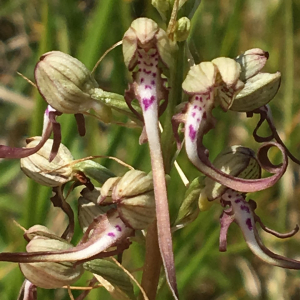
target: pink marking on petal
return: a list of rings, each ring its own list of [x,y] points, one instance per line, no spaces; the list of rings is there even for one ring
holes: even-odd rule
[[[201,96],[200,98],[200,102],[203,102],[203,98]]]
[[[152,85],[155,85],[155,81],[153,79],[151,82]]]
[[[146,69],[143,69],[143,72],[147,74],[151,74],[151,70],[147,71]]]
[[[197,108],[197,104],[196,106],[195,104],[193,108],[196,109]]]
[[[145,89],[151,89],[153,88],[149,85],[145,85]]]
[[[241,201],[241,199],[238,199],[233,202],[237,203],[240,203]],[[231,199],[231,194],[230,197]]]
[[[206,112],[204,112],[203,115],[203,119],[206,119],[207,115],[206,117]]]
[[[199,100],[199,97],[197,96],[196,95],[195,100]]]
[[[113,237],[115,237],[115,234],[113,232],[109,232],[108,235],[108,236]]]
[[[116,225],[115,228],[119,231],[120,231],[121,233],[122,229],[120,225]]]
[[[192,114],[192,117],[195,117],[196,113],[194,111]]]
[[[247,218],[245,223],[246,223],[247,226],[250,231],[254,230],[253,229],[253,225],[251,219],[252,218]]]
[[[143,83],[144,82],[144,78],[141,78],[140,82]]]
[[[242,204],[240,207],[242,211],[247,211],[245,212],[250,213],[250,210],[248,206]]]
[[[199,123],[200,122],[200,118],[197,118],[197,122]]]
[[[191,126],[190,124],[189,129],[189,137],[190,137],[192,141],[194,141],[196,137],[196,133],[197,133],[192,124]]]
[[[144,106],[144,110],[146,111],[153,103],[155,101],[155,97],[153,96],[152,95],[150,99],[146,98],[143,98],[142,102]]]
[[[156,73],[152,73],[152,75],[155,79],[156,76]]]

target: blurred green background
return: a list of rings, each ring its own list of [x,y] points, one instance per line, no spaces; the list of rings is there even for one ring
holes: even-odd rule
[[[120,40],[134,18],[147,16],[164,26],[158,13],[151,5],[149,0],[85,0],[80,1],[70,0],[0,0],[0,115],[2,122],[0,129],[0,144],[23,147],[27,136],[41,135],[43,112],[46,105],[33,87],[16,73],[18,71],[33,81],[33,71],[40,55],[51,50],[59,50],[73,55],[91,69],[104,51]],[[189,44],[196,61],[210,60],[219,56],[234,57],[248,49],[258,47],[270,52],[270,57],[264,70],[271,73],[279,70],[282,74],[281,88],[271,103],[275,123],[282,138],[294,154],[300,158],[299,121],[300,117],[300,0],[203,0],[194,17]],[[247,247],[237,225],[231,225],[228,236],[228,250],[225,254],[218,251],[219,219],[222,209],[216,204],[209,211],[200,213],[196,221],[174,234],[174,247],[179,293],[183,300],[206,299],[300,299],[300,271],[289,271],[267,265],[254,256]],[[0,160],[1,177],[0,184],[0,251],[24,251],[26,243],[22,237],[22,231],[13,223],[14,219],[26,228],[36,224],[47,225],[60,234],[64,229],[66,219],[62,213],[52,207],[49,200],[52,190],[37,185],[20,172],[18,160]],[[148,172],[150,168],[148,146],[138,144],[139,130],[112,125],[101,124],[93,119],[87,118],[87,136],[79,138],[73,116],[63,115],[58,119],[62,126],[63,143],[70,148],[76,159],[90,155],[105,155],[116,156],[134,167]],[[251,196],[258,204],[257,213],[267,226],[282,232],[291,230],[299,221],[300,201],[299,166],[291,162],[286,174],[274,187]],[[215,129],[209,133],[205,143],[213,159],[226,145],[241,144],[255,150],[260,146],[252,139],[252,132],[259,118],[247,119],[245,115],[232,112],[224,113],[217,108],[215,114],[219,121]],[[120,46],[107,55],[96,71],[96,78],[101,88],[108,91],[123,94],[130,77],[123,64]],[[0,300],[16,300],[23,278],[17,265],[12,263],[0,263]],[[261,232],[262,240],[274,251],[300,260],[300,233],[289,240],[283,241]],[[171,170],[171,182],[168,187],[171,216],[173,221],[186,189],[175,170]],[[142,268],[144,254],[143,247],[134,243],[124,255],[124,266],[131,271]],[[190,181],[199,175],[182,150],[177,160]],[[38,299],[69,299],[66,289],[50,290],[38,289]],[[110,168],[118,175],[123,174],[127,169],[109,160],[97,160]],[[87,299],[110,299],[109,295],[103,288],[91,291]],[[171,299],[168,288],[162,278],[157,299]],[[83,287],[91,276],[85,276],[77,283]],[[70,202],[76,211],[75,192]],[[80,237],[80,228],[76,229],[75,243]],[[136,271],[134,275],[140,280],[142,272]],[[125,121],[122,116],[115,114],[116,120]],[[75,298],[80,292],[73,291]]]

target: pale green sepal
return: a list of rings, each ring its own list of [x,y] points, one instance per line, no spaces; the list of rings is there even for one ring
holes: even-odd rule
[[[277,72],[273,74],[267,73],[260,73],[251,78],[246,82],[245,86],[239,94],[237,95],[235,100],[230,108],[230,110],[241,112],[250,112],[255,110],[269,103],[273,99],[277,92],[280,86],[281,78],[281,72]]]

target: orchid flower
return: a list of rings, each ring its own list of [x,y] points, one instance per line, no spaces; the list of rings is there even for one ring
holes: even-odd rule
[[[162,78],[162,73],[160,64],[166,68],[172,67],[172,53],[175,46],[170,41],[165,31],[159,28],[155,22],[150,19],[144,18],[140,18],[133,21],[130,27],[123,37],[123,51],[125,63],[129,71],[133,71],[133,80],[125,94],[125,99],[128,105],[132,110],[144,123],[144,129],[140,139],[141,143],[148,139],[150,151],[156,207],[157,226],[159,247],[166,273],[168,283],[175,298],[177,298],[177,292],[172,243],[167,195],[163,160],[160,139],[158,119],[160,114],[165,110],[167,103],[168,92],[165,85],[166,80]],[[131,104],[134,99],[137,99],[142,110],[142,116],[138,114]],[[165,101],[160,105],[161,99]]]
[[[300,261],[292,260],[274,253],[264,246],[260,238],[256,227],[256,223],[260,224],[263,230],[279,238],[287,238],[292,236],[297,233],[299,229],[298,225],[291,232],[284,234],[279,233],[266,227],[257,215],[255,214],[256,204],[253,200],[246,201],[246,194],[237,191],[220,184],[208,177],[205,180],[205,187],[202,189],[199,200],[199,204],[201,211],[205,207],[205,203],[211,194],[217,195],[217,200],[225,208],[220,218],[221,229],[220,234],[220,251],[226,251],[227,243],[227,232],[231,223],[236,222],[242,231],[244,238],[250,249],[254,254],[266,262],[273,265],[285,268],[294,269],[300,269]],[[259,178],[261,175],[261,168],[257,159],[251,149],[239,146],[234,146],[221,152],[214,161],[214,165],[229,174],[243,178]]]
[[[178,133],[178,126],[180,122],[185,123],[184,135],[185,137],[185,147],[187,155],[190,160],[203,174],[228,187],[243,192],[252,192],[261,190],[269,187],[275,184],[285,172],[287,165],[287,160],[285,150],[281,145],[275,144],[271,145],[278,147],[282,153],[283,159],[283,163],[275,168],[270,169],[274,175],[270,177],[261,179],[244,179],[231,176],[214,167],[208,158],[208,151],[203,144],[203,137],[209,130],[213,128],[216,122],[212,114],[212,109],[219,104],[225,112],[232,107],[238,94],[242,91],[245,85],[240,79],[241,73],[241,65],[234,60],[229,58],[217,58],[210,62],[203,62],[198,65],[192,66],[185,79],[182,85],[183,89],[189,96],[189,101],[183,111],[183,112],[173,117],[173,124],[174,132],[180,148]],[[262,151],[266,163],[269,164],[265,150],[270,146],[266,146],[267,148]],[[210,199],[215,199],[212,194]]]
[[[78,262],[115,255],[124,251],[129,245],[128,238],[134,234],[135,230],[139,230],[147,228],[155,219],[155,209],[152,176],[146,174],[140,171],[133,170],[128,172],[121,178],[106,181],[102,188],[91,191],[85,188],[82,192],[82,197],[88,200],[93,199],[93,203],[99,203],[106,202],[102,205],[112,204],[116,204],[108,209],[106,213],[101,213],[96,209],[95,214],[89,217],[89,225],[84,234],[79,244],[74,247],[69,247],[60,251],[37,251],[26,253],[0,253],[0,261],[7,261],[23,263],[48,262]],[[83,212],[79,213],[81,218],[86,218],[89,214]],[[109,250],[110,247],[117,247],[116,250]],[[133,183],[128,186],[128,182]]]

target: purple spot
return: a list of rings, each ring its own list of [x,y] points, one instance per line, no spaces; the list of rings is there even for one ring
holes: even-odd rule
[[[241,199],[238,199],[233,202],[237,203],[240,203],[241,201]],[[230,197],[231,197],[231,196],[230,195]]]
[[[155,79],[156,76],[156,73],[152,73],[152,75]]]
[[[196,137],[196,131],[193,126],[194,125],[190,125],[189,128],[189,137],[190,137],[192,141],[194,141]]]
[[[206,112],[204,112],[203,117],[203,119],[206,119],[207,115],[206,117]]]
[[[201,96],[200,98],[200,102],[203,102],[203,98]]]
[[[247,218],[245,223],[246,223],[247,226],[250,231],[252,231],[253,227],[252,223],[250,218]]]
[[[153,88],[149,85],[145,85],[145,89],[151,89]]]
[[[199,111],[203,110],[202,109],[202,107],[199,107]]]
[[[142,102],[144,106],[145,111],[150,107],[155,100],[155,97],[153,96],[152,95],[150,99],[146,98],[143,98]]]
[[[197,96],[196,95],[195,100],[199,100],[199,97]]]
[[[138,54],[138,57],[141,58],[142,58],[142,56],[139,52]]]
[[[108,235],[108,236],[113,237],[115,237],[115,234],[113,232],[109,232]]]
[[[120,225],[116,225],[115,227],[118,231],[122,231],[122,229]]]
[[[157,58],[156,56],[155,61],[158,61],[158,57]]]
[[[228,195],[229,200],[232,196],[230,195]]]
[[[145,62],[143,63],[147,66],[153,66],[153,63],[149,63]]]
[[[155,53],[151,55],[151,57],[155,57],[157,54],[157,52],[155,52]]]
[[[197,108],[197,104],[196,106],[195,104],[193,108],[196,109]]]
[[[194,111],[192,114],[192,117],[195,117],[196,113]]]
[[[137,70],[140,72],[143,70],[140,68]]]
[[[200,122],[200,118],[197,118],[197,122]]]
[[[146,69],[143,69],[143,72],[147,74],[151,74],[151,70],[147,71]]]
[[[143,83],[144,82],[144,78],[141,78],[140,82]]]
[[[151,82],[152,85],[155,85],[155,81],[153,79]]]
[[[245,212],[250,213],[250,210],[248,206],[242,204],[240,207],[242,211],[247,211]]]

